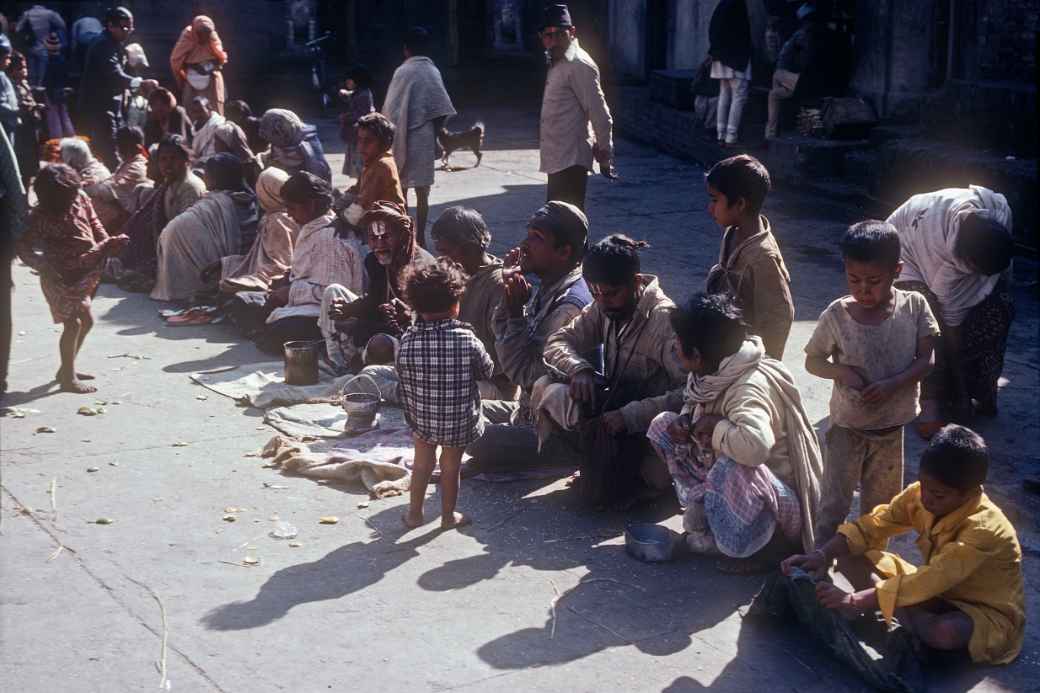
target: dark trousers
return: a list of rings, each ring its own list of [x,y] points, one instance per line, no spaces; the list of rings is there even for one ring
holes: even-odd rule
[[[12,268],[13,261],[4,254],[0,253],[0,283],[0,395],[7,390],[7,379],[13,330],[12,315],[12,293],[13,289]]]
[[[83,113],[77,129],[83,134],[90,138],[89,146],[95,157],[113,172],[119,164],[115,143],[115,135],[119,125],[119,120],[117,116],[109,111],[102,113]]]
[[[588,170],[583,166],[577,165],[548,175],[547,196],[547,201],[557,200],[570,203],[584,211],[588,176]]]

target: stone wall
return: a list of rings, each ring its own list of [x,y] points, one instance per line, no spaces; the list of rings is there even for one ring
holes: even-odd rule
[[[974,37],[974,74],[966,74],[970,79],[1000,81],[1018,81],[1034,85],[1036,77],[1036,34],[1040,20],[1040,5],[1034,0],[977,0],[975,35],[966,37],[969,41]]]

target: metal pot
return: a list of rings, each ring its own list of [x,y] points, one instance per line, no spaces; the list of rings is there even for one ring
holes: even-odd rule
[[[626,551],[630,556],[645,562],[664,562],[672,560],[675,552],[675,547],[680,535],[669,528],[651,523],[631,522],[626,524],[625,535],[625,543]]]
[[[285,342],[283,346],[284,352],[284,363],[285,383],[291,385],[312,385],[319,382],[319,348],[322,343],[319,339],[318,341],[293,341]]]

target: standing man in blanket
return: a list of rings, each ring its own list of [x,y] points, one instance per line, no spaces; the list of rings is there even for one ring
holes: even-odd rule
[[[584,211],[588,172],[593,169],[593,160],[597,161],[604,176],[616,179],[613,162],[612,117],[601,86],[598,65],[579,44],[567,5],[553,4],[546,7],[544,20],[540,35],[549,65],[543,97],[540,124],[540,170],[548,174],[547,199],[569,202]]]
[[[429,210],[429,193],[434,181],[434,168],[437,133],[443,128],[445,119],[456,113],[445,87],[439,70],[428,56],[430,35],[423,27],[413,27],[407,33],[404,43],[404,62],[396,69],[386,95],[382,111],[396,127],[392,149],[406,198],[410,188],[416,192],[416,238],[419,245],[425,248],[425,228]]]

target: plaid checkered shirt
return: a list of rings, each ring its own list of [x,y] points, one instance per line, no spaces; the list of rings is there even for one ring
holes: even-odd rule
[[[464,447],[484,434],[478,381],[490,379],[494,371],[493,361],[469,325],[455,319],[445,319],[428,322],[420,319],[403,335],[396,365],[400,383],[399,390],[406,418],[414,433],[428,443],[452,447]]]

